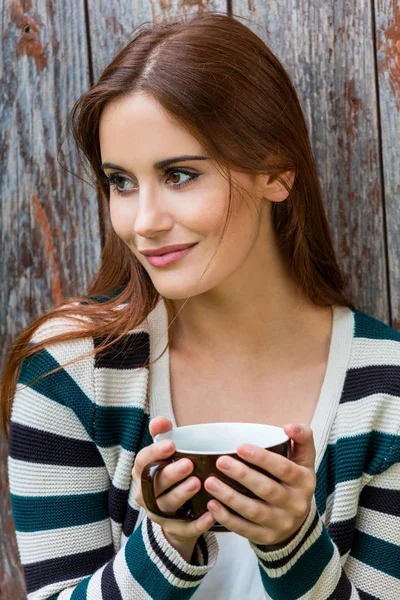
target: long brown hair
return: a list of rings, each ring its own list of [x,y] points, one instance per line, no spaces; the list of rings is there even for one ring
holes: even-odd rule
[[[112,100],[138,92],[150,94],[182,125],[198,139],[209,156],[230,173],[230,169],[250,174],[267,174],[281,183],[290,194],[284,202],[272,202],[272,221],[279,247],[289,266],[293,278],[315,305],[352,305],[344,291],[344,280],[335,256],[321,195],[321,191],[306,124],[298,96],[284,67],[259,37],[237,19],[220,12],[198,14],[190,20],[141,26],[127,44],[105,69],[97,82],[78,99],[69,115],[67,126],[72,133],[87,170],[102,197],[109,200],[109,188],[103,177],[99,140],[99,121],[103,108]],[[94,352],[114,343],[142,322],[156,305],[160,297],[147,273],[124,242],[109,228],[101,257],[101,265],[85,296],[70,298],[38,318],[19,335],[10,350],[4,370],[1,390],[2,404],[2,427],[7,439],[12,402],[22,361],[48,344],[89,336],[101,338],[102,344]],[[31,338],[39,327],[55,316],[75,320],[77,327],[33,344]],[[293,169],[296,174],[292,188],[288,186],[282,174]],[[167,299],[168,314],[171,321],[172,308]]]

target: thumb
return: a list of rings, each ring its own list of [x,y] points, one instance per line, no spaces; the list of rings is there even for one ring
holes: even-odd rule
[[[292,449],[290,459],[298,465],[314,469],[316,454],[312,429],[305,424],[288,424],[283,427],[285,432],[293,441]]]
[[[150,435],[153,439],[158,434],[167,432],[172,429],[172,422],[167,418],[162,416],[158,416],[151,420],[149,426]]]

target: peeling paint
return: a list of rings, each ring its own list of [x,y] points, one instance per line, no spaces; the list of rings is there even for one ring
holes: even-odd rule
[[[54,252],[53,240],[49,221],[45,211],[41,204],[39,198],[33,194],[31,198],[35,213],[35,219],[41,230],[45,242],[46,256],[48,257],[51,264],[51,277],[52,301],[54,305],[60,303],[63,299],[61,284]]]
[[[38,16],[33,17],[28,13],[33,13],[31,0],[24,3],[24,9],[19,2],[13,2],[10,6],[10,19],[21,32],[20,38],[17,44],[16,53],[19,58],[25,55],[32,58],[35,62],[38,73],[42,72],[48,65],[48,63],[39,35],[40,28],[37,22]]]

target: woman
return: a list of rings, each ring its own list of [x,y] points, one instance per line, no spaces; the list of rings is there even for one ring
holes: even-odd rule
[[[99,272],[85,298],[74,298],[41,317],[20,335],[7,363],[2,388],[4,422],[10,421],[9,477],[13,516],[29,599],[77,598],[100,599],[258,599],[395,598],[400,590],[399,542],[400,372],[400,333],[356,309],[345,296],[343,279],[334,254],[303,114],[287,72],[261,40],[237,20],[212,12],[183,23],[162,24],[140,32],[115,58],[96,83],[77,103],[71,113],[74,136],[109,204],[111,224]],[[220,459],[217,466],[250,488],[260,500],[248,499],[211,476],[204,485],[214,497],[207,513],[192,523],[160,518],[148,511],[142,498],[140,476],[145,463],[172,455],[174,447],[167,442],[152,443],[155,435],[177,425],[217,421],[249,421],[283,426],[293,443],[291,461],[250,444],[237,449],[244,458],[278,476],[279,483],[245,465]],[[160,473],[156,490],[161,510],[175,510],[198,491],[200,484],[183,459]],[[209,529],[217,521],[230,531],[216,534]]]

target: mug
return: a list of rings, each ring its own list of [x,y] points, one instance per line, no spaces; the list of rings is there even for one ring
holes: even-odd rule
[[[144,467],[141,477],[142,492],[144,501],[149,511],[163,518],[176,519],[190,521],[195,520],[208,511],[207,504],[213,497],[204,489],[204,481],[210,476],[216,477],[247,497],[258,499],[250,490],[220,471],[216,466],[216,461],[220,456],[228,455],[275,480],[278,479],[259,467],[248,462],[239,456],[236,452],[238,446],[243,443],[248,443],[262,447],[290,459],[290,440],[282,428],[276,426],[253,423],[206,423],[173,428],[168,432],[156,435],[153,441],[172,440],[175,444],[175,452],[168,459],[151,462]],[[168,465],[181,459],[186,458],[191,460],[194,466],[193,470],[186,478],[193,476],[198,477],[202,483],[200,490],[190,499],[174,512],[162,512],[158,506],[155,498],[154,483],[156,474]],[[213,531],[228,531],[223,525],[216,523],[209,530]],[[170,491],[185,480],[181,480],[165,491]],[[233,514],[238,514],[232,508],[226,507]]]

